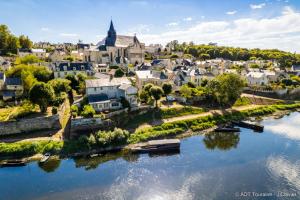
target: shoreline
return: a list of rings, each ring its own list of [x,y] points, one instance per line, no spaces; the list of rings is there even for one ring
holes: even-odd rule
[[[58,152],[60,153],[53,153],[53,155],[61,159],[76,157],[88,157],[94,154],[101,154],[117,152],[123,152],[126,154],[130,153],[130,147],[146,142],[150,140],[165,138],[169,139],[173,138],[182,139],[193,136],[198,135],[203,135],[210,134],[217,126],[231,121],[231,119],[226,119],[221,123],[217,123],[210,127],[197,131],[193,131],[190,127],[186,130],[180,133],[173,135],[167,135],[163,137],[151,138],[141,142],[136,143],[132,143],[121,145],[115,145],[117,146],[112,145],[107,147],[97,148],[92,149],[87,151],[83,151],[68,153]],[[260,116],[248,116],[241,119],[242,120],[248,119],[253,120],[254,117],[261,117],[261,119],[269,118],[273,116],[275,119],[280,118],[292,112],[300,112],[300,104],[292,104],[295,105],[299,105],[295,108],[281,110],[279,109],[271,113],[267,113]],[[37,153],[30,156],[23,155],[17,156],[0,156],[0,163],[7,160],[16,159],[21,159],[27,162],[37,161],[42,158],[43,154]],[[250,109],[246,111],[254,110],[255,109]],[[231,115],[235,115],[232,112]],[[225,114],[221,115],[225,117]],[[212,121],[214,120],[209,120]]]

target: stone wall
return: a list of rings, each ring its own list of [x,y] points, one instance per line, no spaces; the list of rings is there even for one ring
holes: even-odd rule
[[[27,133],[36,131],[53,130],[57,130],[61,129],[61,126],[59,120],[59,116],[57,115],[53,115],[55,116],[46,117],[42,117],[30,118],[20,119],[16,121],[0,122],[0,136],[6,135],[10,135],[23,133]]]
[[[103,120],[100,118],[77,118],[75,119],[71,119],[70,130],[70,137],[73,138],[77,136],[78,135],[86,133],[91,133],[101,129],[103,129],[107,130],[113,127],[113,124],[111,120]]]

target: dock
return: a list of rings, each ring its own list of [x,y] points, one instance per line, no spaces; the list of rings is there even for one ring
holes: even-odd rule
[[[178,139],[165,139],[161,140],[153,140],[143,143],[136,144],[129,148],[130,151],[134,153],[146,153],[161,152],[174,151],[178,151],[180,148],[180,140]]]
[[[228,127],[219,127],[213,130],[216,132],[240,132],[240,128]]]
[[[258,132],[263,132],[264,128],[264,126],[262,125],[256,124],[251,122],[245,121],[233,121],[232,124],[233,124],[240,127],[245,128],[251,129]]]

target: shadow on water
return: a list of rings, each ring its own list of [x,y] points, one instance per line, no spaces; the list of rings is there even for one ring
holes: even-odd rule
[[[126,154],[122,152],[117,152],[115,153],[110,153],[102,154],[102,155],[90,158],[86,157],[82,157],[74,158],[74,160],[76,168],[80,168],[83,167],[87,170],[95,169],[101,164],[109,161],[116,160],[120,158],[129,162],[135,162],[138,160],[139,156],[138,154]]]
[[[225,150],[229,150],[233,148],[237,148],[238,144],[240,140],[240,134],[235,132],[214,132],[209,134],[208,134],[203,138],[203,142],[204,142],[206,148],[208,149],[215,150],[213,149]]]
[[[47,162],[43,163],[38,163],[39,168],[48,173],[51,173],[56,171],[59,167],[61,163],[61,160],[59,159],[49,159]]]

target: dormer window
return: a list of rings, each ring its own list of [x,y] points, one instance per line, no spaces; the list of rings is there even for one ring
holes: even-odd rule
[[[73,67],[73,71],[76,71],[76,67]]]
[[[66,70],[67,72],[67,66],[66,65],[63,67],[65,72]]]
[[[84,66],[82,64],[81,69],[82,70],[84,70]]]

